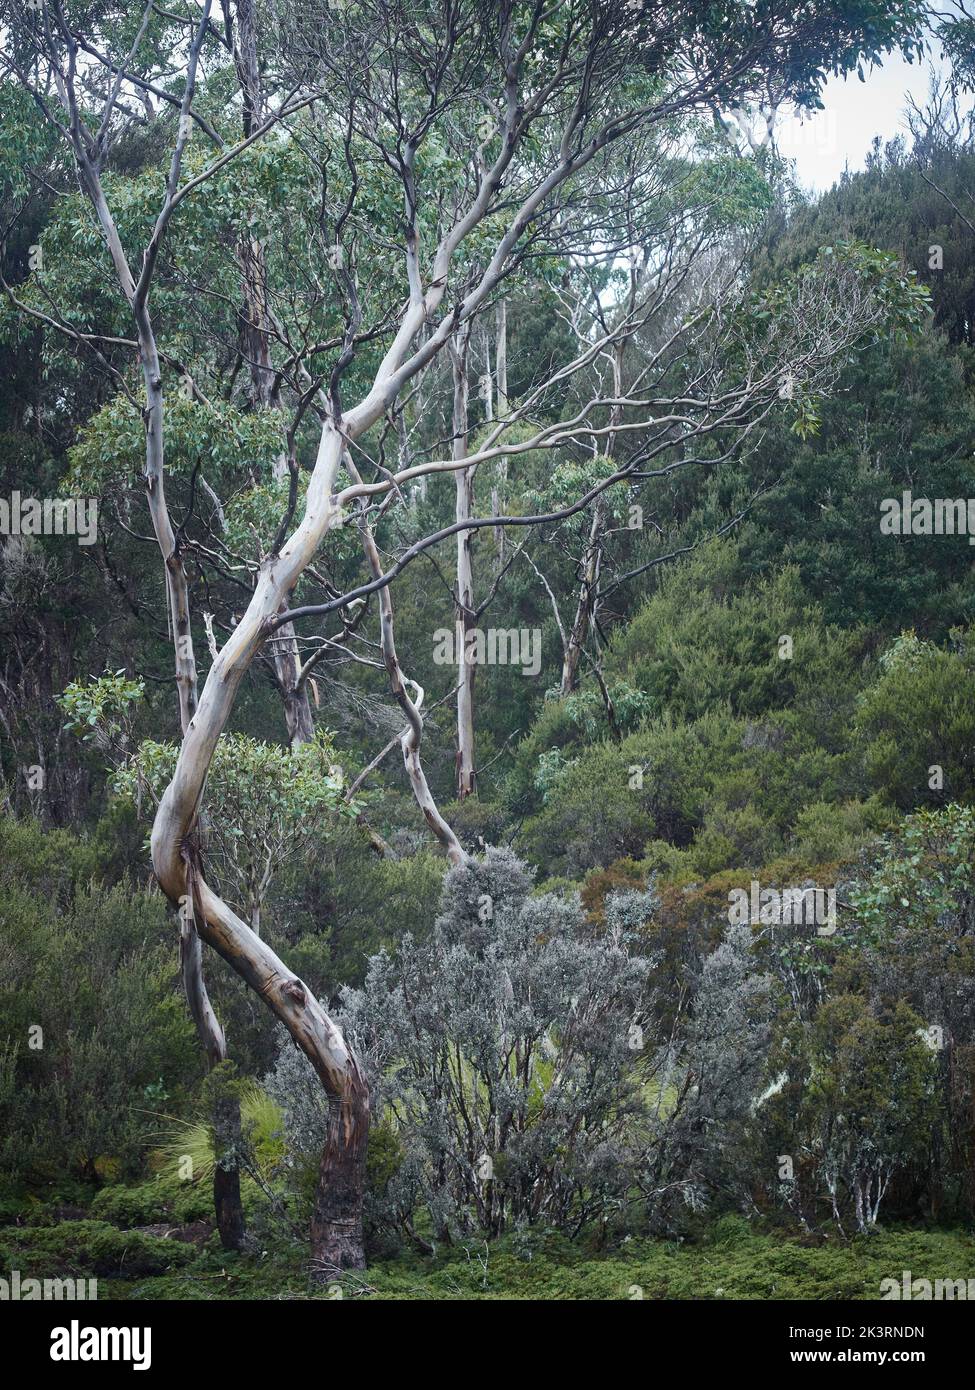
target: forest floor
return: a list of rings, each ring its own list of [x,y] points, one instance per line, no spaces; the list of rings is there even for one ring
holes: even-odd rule
[[[604,1253],[555,1235],[511,1236],[489,1245],[476,1241],[444,1249],[433,1259],[407,1253],[373,1263],[365,1273],[326,1288],[313,1289],[302,1246],[273,1237],[252,1256],[223,1252],[205,1223],[177,1229],[164,1224],[125,1230],[106,1221],[62,1220],[56,1225],[10,1225],[0,1228],[0,1271],[20,1270],[21,1278],[98,1277],[98,1299],[149,1300],[284,1300],[349,1297],[388,1300],[721,1300],[879,1300],[883,1279],[896,1279],[899,1288],[906,1270],[912,1279],[975,1279],[975,1233],[960,1229],[919,1229],[897,1226],[845,1241],[836,1233],[808,1238],[757,1231],[739,1217],[724,1217],[692,1243],[632,1237]]]

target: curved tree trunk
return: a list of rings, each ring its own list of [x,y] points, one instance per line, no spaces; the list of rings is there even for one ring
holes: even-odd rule
[[[343,1035],[305,985],[195,872],[199,934],[228,962],[283,1023],[313,1065],[329,1098],[331,1119],[323,1155],[312,1235],[313,1256],[323,1277],[364,1264],[361,1225],[361,1200],[369,1119],[368,1089],[357,1060]],[[173,902],[186,892],[187,875],[184,851],[196,824],[210,762],[244,675],[301,574],[336,519],[331,497],[343,446],[342,435],[331,420],[324,425],[318,460],[309,485],[304,517],[277,556],[264,561],[252,599],[238,625],[215,658],[183,740],[175,773],[159,804],[151,837],[152,861],[158,881]]]

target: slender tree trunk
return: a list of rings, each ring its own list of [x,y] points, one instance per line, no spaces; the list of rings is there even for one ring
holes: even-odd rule
[[[145,484],[150,517],[165,568],[167,600],[174,647],[175,669],[181,729],[185,738],[198,708],[198,682],[191,625],[188,581],[165,498],[164,451],[164,396],[158,348],[146,298],[138,293],[97,169],[90,163],[82,145],[74,145],[79,172],[106,240],[122,292],[134,316],[147,402],[143,414],[145,433]],[[191,873],[184,892],[171,899],[181,906],[181,960],[183,981],[191,1014],[210,1069],[226,1059],[225,1037],[209,1001],[202,970],[202,958],[194,917]],[[219,1196],[215,1177],[215,1215],[224,1248],[240,1248],[244,1240],[244,1221],[235,1148],[219,1181]],[[221,1118],[213,1123],[217,1143],[226,1122]],[[185,908],[188,901],[191,911],[187,928]],[[239,1133],[239,1112],[235,1124]]]
[[[474,721],[474,688],[475,670],[472,637],[476,620],[473,590],[473,531],[468,529],[457,532],[456,623],[458,680],[457,718],[456,790],[459,801],[476,793]],[[466,458],[469,417],[468,356],[470,326],[464,326],[455,334],[450,351],[453,385],[453,425],[452,458],[457,461]],[[460,524],[473,516],[473,468],[462,468],[455,472],[455,520]]]
[[[315,740],[315,729],[307,681],[299,683],[302,662],[295,629],[291,622],[281,626],[275,634],[271,646],[275,674],[282,701],[289,744],[294,750]]]
[[[497,304],[496,315],[496,341],[497,411],[498,418],[502,420],[507,413],[509,400],[508,393],[507,352],[507,301],[503,296]]]
[[[422,720],[420,714],[423,692],[414,682],[410,682],[418,692],[417,702],[412,701],[406,689],[407,682],[399,662],[395,644],[392,601],[388,584],[380,591],[381,639],[383,657],[393,694],[407,718],[407,725],[400,740],[404,764],[414,797],[429,826],[444,848],[451,863],[458,864],[464,862],[466,855],[455,832],[439,811],[424,774],[419,752],[422,735]],[[375,539],[367,521],[363,520],[359,527],[366,559],[374,578],[379,578],[382,573],[382,565]],[[354,477],[354,465],[349,458],[347,466]]]
[[[267,262],[263,242],[245,232],[236,250],[241,273],[240,349],[250,376],[250,404],[255,411],[277,406],[278,383],[271,356],[272,321],[269,303]],[[234,58],[242,100],[242,128],[245,138],[265,119],[267,113],[258,55],[257,24],[254,0],[233,0],[236,17],[233,46]],[[293,625],[287,624],[277,631],[271,653],[282,698],[289,742],[292,749],[314,740],[314,724],[307,687],[296,683],[301,664],[297,638]],[[272,475],[277,482],[288,476],[286,461],[283,456],[275,461]]]
[[[503,296],[498,303],[496,311],[496,347],[495,351],[497,386],[497,418],[502,421],[508,412],[507,339],[507,302]],[[494,515],[499,515],[504,504],[507,486],[508,466],[507,458],[502,456],[496,464],[496,478],[492,491],[492,511]],[[494,533],[500,565],[504,562],[505,535],[503,527],[496,527]]]
[[[484,419],[486,423],[492,423],[494,419],[494,396],[493,379],[491,363],[491,343],[489,329],[484,325],[482,332],[483,358],[483,370],[479,378],[479,394],[483,402],[484,410]]]
[[[139,336],[147,398],[145,417],[147,464],[146,473],[147,493],[155,532],[165,564],[174,646],[181,725],[184,735],[197,709],[197,674],[193,643],[187,578],[168,513],[163,489],[164,437],[164,403],[160,366],[151,320],[145,307],[137,307],[135,315]],[[215,1102],[211,1114],[216,1155],[213,1190],[215,1218],[223,1248],[240,1250],[247,1240],[241,1195],[238,1152],[241,1129],[239,1103],[235,1096],[224,1095]],[[204,981],[199,937],[192,915],[188,924],[183,913],[181,920],[181,961],[183,982],[190,1010],[210,1071],[228,1059],[224,1034],[211,1005]]]
[[[601,565],[604,500],[600,495],[593,508],[588,538],[583,556],[580,586],[575,616],[564,647],[561,692],[563,697],[572,693],[578,685],[581,655],[589,632],[598,586]]]
[[[221,1244],[224,1249],[242,1250],[246,1243],[246,1233],[240,1186],[239,1151],[241,1132],[239,1101],[235,1095],[217,1089],[211,1096],[211,1119],[216,1159],[213,1178],[214,1211]],[[180,952],[182,977],[188,1005],[206,1054],[208,1069],[213,1072],[228,1060],[223,1030],[212,1008],[203,978],[201,945],[188,896],[180,911]]]
[[[582,559],[579,595],[574,619],[565,643],[560,693],[564,697],[572,693],[578,685],[581,657],[595,613],[603,552],[603,538],[607,518],[605,494],[600,494],[593,508],[588,537]],[[612,356],[613,384],[613,397],[618,400],[622,394],[622,369],[626,338],[616,344]],[[616,433],[608,433],[603,456],[607,460],[611,460],[615,453]],[[621,407],[613,405],[610,412],[610,424],[615,428],[621,417]]]
[[[277,384],[270,353],[271,327],[268,299],[268,281],[266,259],[262,241],[245,231],[238,244],[237,255],[241,271],[242,303],[239,315],[240,349],[250,376],[250,396],[253,409],[266,408],[276,404]],[[233,28],[233,55],[241,96],[241,131],[246,139],[267,115],[259,61],[254,0],[234,0],[235,24],[230,16],[229,0],[223,0],[228,27]]]

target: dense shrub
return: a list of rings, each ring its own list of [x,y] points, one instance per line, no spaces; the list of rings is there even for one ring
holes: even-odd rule
[[[975,702],[971,694],[975,673],[975,649],[971,637],[958,632],[953,649],[944,650],[909,633],[896,640],[882,656],[877,678],[860,696],[854,725],[862,742],[866,776],[870,787],[904,811],[920,805],[941,806],[949,801],[970,802],[975,796]]]
[[[7,1269],[19,1267],[27,1251],[44,1276],[61,1272],[100,1276],[144,1276],[164,1273],[168,1269],[187,1264],[195,1253],[189,1244],[136,1231],[121,1231],[103,1220],[63,1221],[55,1227],[26,1227],[20,1232],[7,1228],[0,1243],[0,1260]]]
[[[827,624],[817,606],[809,602],[797,568],[781,568],[743,588],[741,562],[736,545],[726,540],[705,545],[688,562],[665,571],[659,589],[615,638],[607,658],[607,675],[622,678],[645,695],[649,713],[691,720],[726,705],[733,715],[759,718],[773,710],[792,707],[802,710],[806,728],[830,729],[844,707],[851,707],[863,638]],[[791,638],[791,650],[780,645],[783,637]]]
[[[444,884],[440,914],[427,941],[405,938],[395,955],[382,953],[371,961],[364,988],[343,993],[346,1026],[370,1059],[376,1091],[376,1113],[393,1121],[403,1152],[388,1169],[383,1196],[386,1222],[413,1234],[416,1220],[437,1239],[479,1230],[489,1234],[524,1224],[579,1225],[626,1192],[633,1155],[627,1146],[626,1121],[637,1101],[631,1025],[639,1009],[650,963],[630,954],[625,932],[613,925],[598,938],[589,937],[578,901],[531,895],[531,877],[510,853],[491,849],[483,859],[451,870]],[[281,1099],[295,1143],[307,1149],[316,1133],[300,1131],[311,1083],[307,1065],[286,1049],[268,1088]]]
[[[0,1087],[2,1161],[5,1171],[45,1182],[70,1173],[92,1179],[134,1170],[158,1126],[163,1106],[179,1104],[200,1075],[199,1051],[178,987],[178,963],[174,932],[161,897],[125,887],[82,886],[78,879],[91,867],[87,848],[59,831],[52,837],[21,827],[13,829],[0,818],[4,838],[21,851],[29,835],[38,852],[31,871],[18,860],[4,860],[0,916],[0,1004],[10,1085]]]
[[[132,1186],[113,1185],[105,1187],[95,1194],[90,1207],[91,1218],[122,1228],[150,1225],[163,1220],[185,1223],[213,1219],[213,1194],[206,1183],[182,1182],[174,1175],[160,1175],[150,1181]]]

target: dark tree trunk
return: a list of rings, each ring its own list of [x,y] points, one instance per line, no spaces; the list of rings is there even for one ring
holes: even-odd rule
[[[208,1089],[215,1158],[213,1191],[216,1222],[223,1248],[241,1250],[246,1243],[246,1229],[240,1189],[239,1150],[241,1139],[239,1097],[225,1085],[227,1053],[224,1033],[212,1008],[203,979],[201,944],[188,898],[180,908],[180,950],[183,981],[189,1008],[205,1051],[209,1073]]]
[[[365,1257],[361,1216],[365,1184],[365,1166],[369,1125],[369,1095],[362,1081],[351,1075],[344,1096],[329,1096],[329,1120],[320,1166],[311,1230],[312,1257],[316,1278],[327,1281],[347,1270],[364,1269]]]
[[[225,1091],[214,1096],[212,1119],[214,1137],[215,1163],[213,1181],[214,1205],[221,1244],[224,1249],[242,1250],[246,1243],[246,1228],[241,1196],[239,1152],[242,1137],[239,1101],[235,1093]]]

